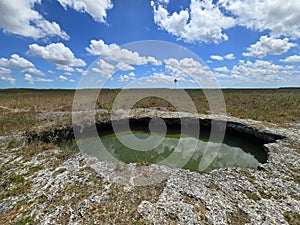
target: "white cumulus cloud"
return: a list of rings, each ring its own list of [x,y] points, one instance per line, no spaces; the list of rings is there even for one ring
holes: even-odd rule
[[[18,54],[14,54],[9,57],[11,58],[0,58],[0,67],[5,68],[7,69],[5,70],[9,70],[12,68],[16,68],[21,69],[21,72],[26,73],[31,73],[36,74],[42,76],[46,75],[41,71],[36,68],[35,67],[33,63],[24,58],[19,56]],[[0,71],[1,73],[1,69]]]
[[[153,6],[154,14],[154,20],[157,25],[162,29],[179,38],[187,42],[203,42],[207,43],[212,42],[218,43],[224,40],[228,40],[228,37],[223,31],[232,27],[235,26],[236,23],[234,18],[224,15],[218,7],[218,6],[214,4],[212,0],[191,0],[191,3],[189,9],[183,9],[178,12],[171,14],[166,7],[158,2],[158,4],[156,4],[152,1],[151,5]]]
[[[56,66],[57,71],[58,70],[60,70],[68,72],[74,72],[75,71],[74,68],[70,67],[71,66],[58,64]]]
[[[231,60],[235,59],[235,57],[233,53],[229,53],[229,54],[223,56],[217,55],[211,55],[210,58],[214,60],[221,61],[225,60],[223,59]]]
[[[295,85],[299,79],[299,68],[292,66],[287,66],[275,63],[271,61],[257,60],[253,61],[247,60],[240,60],[238,64],[232,67],[228,73],[224,74],[216,74],[216,77],[218,77],[219,83],[222,85],[230,86],[234,85],[242,87],[261,87],[276,86]]]
[[[214,60],[221,61],[225,60],[224,59],[222,56],[216,55],[211,55],[210,58]]]
[[[233,53],[232,53],[225,55],[224,58],[230,60],[236,59],[235,58],[235,57]]]
[[[62,75],[61,75],[57,78],[61,81],[67,81],[68,79],[68,78]]]
[[[39,57],[44,59],[52,63],[54,63],[58,65],[64,65],[73,67],[76,66],[80,67],[82,66],[86,66],[86,62],[81,59],[75,58],[75,57],[72,51],[62,43],[52,43],[48,45],[44,47],[45,46],[40,46],[36,44],[29,45],[29,49],[27,53],[31,56]]]
[[[278,37],[282,35],[289,36],[293,38],[300,38],[300,1],[296,0],[219,0],[219,6],[224,8],[235,16],[239,25],[244,26],[250,29],[261,31],[270,30],[272,36]]]
[[[111,64],[102,59],[101,59],[97,62],[98,68],[93,68],[91,69],[95,72],[97,72],[106,77],[112,77],[113,73],[115,72],[115,68],[114,65]]]
[[[106,11],[113,8],[113,5],[111,0],[58,0],[58,1],[66,10],[68,6],[69,7],[75,10],[83,13],[87,13],[91,15],[95,21],[100,22],[105,22],[106,16],[107,18],[107,13]]]
[[[130,73],[125,75],[121,75],[119,78],[119,82],[127,82],[131,80],[134,80],[135,78],[135,73],[134,72],[130,72]]]
[[[159,0],[160,3],[168,4],[169,2],[169,0]]]
[[[86,76],[87,75],[89,71],[88,70],[84,70],[79,68],[76,68],[76,71],[80,73],[84,76]]]
[[[155,72],[150,76],[145,79],[146,83],[151,83],[155,84],[155,83],[159,85],[165,85],[165,84],[169,85],[173,85],[174,81],[174,77],[164,74],[166,73],[160,72]],[[180,80],[184,80],[184,78],[183,77],[179,77],[175,79]]]
[[[125,71],[130,70],[135,70],[135,68],[134,67],[123,62],[119,62],[116,66],[119,70]]]
[[[6,32],[15,34],[27,37],[37,38],[41,38],[51,36],[58,36],[68,41],[69,37],[66,32],[62,30],[60,26],[55,22],[51,22],[47,20],[38,12],[34,8],[34,4],[41,4],[41,0],[0,0],[0,27]]]
[[[275,64],[270,61],[256,60],[255,62],[240,60],[239,64],[234,66],[231,71],[231,74],[235,76],[248,79],[265,81],[270,80],[278,80],[287,75],[291,75],[295,69],[291,66],[284,66]]]
[[[252,45],[248,48],[248,52],[242,54],[245,56],[249,56],[262,58],[269,54],[270,55],[280,55],[286,52],[291,48],[296,46],[298,45],[294,43],[290,43],[288,38],[280,39],[275,38],[266,36],[261,36],[263,37],[260,37],[259,41]]]
[[[300,55],[292,55],[294,56],[290,56],[280,61],[282,61],[288,63],[300,62]]]
[[[34,74],[42,76],[45,76],[45,73],[33,67],[29,68],[26,68],[21,71],[21,72],[25,73]]]
[[[213,69],[215,70],[213,71],[219,72],[228,73],[230,70],[226,67],[218,67]]]
[[[47,79],[39,77],[35,78],[31,75],[29,74],[25,74],[24,76],[24,80],[30,83],[31,84],[33,84],[35,82],[53,82],[53,80],[49,79]]]
[[[119,46],[115,44],[105,44],[105,42],[104,41],[100,39],[101,40],[91,40],[90,42],[90,46],[85,49],[92,55],[96,55],[99,56],[103,54],[107,54],[113,50],[115,49],[119,49]]]
[[[10,59],[2,58],[0,58],[0,66],[4,67],[15,68],[34,68],[34,66],[31,62],[24,58],[19,56],[20,55],[14,54],[12,54]]]
[[[0,75],[9,74],[11,74],[12,71],[10,70],[12,69],[0,67]]]
[[[154,21],[160,28],[179,38],[187,42],[213,42],[217,43],[229,39],[224,30],[237,26],[242,26],[255,31],[270,31],[270,36],[279,38],[281,36],[290,37],[294,39],[300,38],[300,1],[294,0],[206,0],[192,0],[188,9],[180,9],[180,11],[171,13],[171,10],[168,9],[168,1],[161,0],[151,1],[154,13]]]
[[[206,77],[207,78],[212,76],[212,74],[209,69],[209,68],[203,65],[199,62],[191,58],[184,58],[180,60],[173,58],[171,58],[164,61],[166,69],[169,72],[174,76],[175,76],[177,80],[181,78],[187,77],[191,77],[196,78],[194,77],[202,78]]]
[[[146,57],[142,56],[137,52],[130,51],[126,49],[122,48],[116,44],[105,44],[104,40],[99,39],[101,40],[91,40],[91,44],[90,45],[86,50],[92,55],[94,55],[101,56],[107,60],[113,61],[119,63],[119,67],[121,68],[125,68],[127,67],[133,69],[129,66],[136,65],[144,65],[150,63],[156,65],[161,65],[161,62],[150,56]]]
[[[0,79],[6,81],[10,82],[11,84],[15,84],[16,83],[16,79],[10,76],[0,76]]]

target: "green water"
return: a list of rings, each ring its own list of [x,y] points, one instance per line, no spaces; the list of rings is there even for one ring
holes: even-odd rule
[[[99,137],[91,138],[84,140],[79,143],[80,149],[89,154],[103,160],[104,155],[108,152],[113,158],[126,163],[138,163],[142,165],[147,164],[162,164],[174,167],[178,167],[200,172],[207,172],[217,168],[231,167],[252,168],[256,168],[260,162],[259,154],[255,156],[255,149],[249,150],[245,144],[246,148],[244,150],[240,147],[224,143],[219,145],[214,143],[208,142],[207,138],[198,138],[187,136],[180,136],[177,134],[168,134],[165,136],[158,134],[152,133],[151,140],[160,144],[149,150],[135,150],[124,145],[124,142],[131,143],[137,139],[143,141],[149,137],[149,133],[142,131],[133,131],[133,133],[127,132],[118,133],[119,140],[115,134],[107,134],[100,137],[101,142],[104,146],[99,146]],[[135,149],[141,149],[145,148],[144,142],[137,141],[134,146]],[[102,151],[104,147],[107,151]],[[250,146],[250,148],[255,148],[254,146]]]

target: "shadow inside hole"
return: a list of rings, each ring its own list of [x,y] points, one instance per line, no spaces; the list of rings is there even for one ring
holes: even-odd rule
[[[113,128],[111,121],[105,122],[98,122],[96,127],[99,136],[95,137],[91,136],[88,127],[84,130],[81,140],[79,141],[80,149],[86,153],[101,159],[101,155],[97,154],[99,150],[99,137],[106,150],[116,159],[128,163],[155,164],[159,163],[173,154],[179,154],[175,159],[180,160],[185,157],[180,151],[182,147],[182,152],[189,147],[190,140],[197,141],[197,145],[194,152],[189,156],[190,158],[185,164],[183,168],[200,172],[207,172],[218,168],[229,167],[256,168],[261,163],[266,163],[268,158],[268,153],[266,148],[264,148],[264,144],[272,142],[281,137],[272,134],[262,133],[252,128],[242,125],[237,129],[233,126],[227,126],[224,139],[220,149],[218,153],[208,167],[202,171],[198,170],[201,159],[205,161],[205,150],[209,141],[211,129],[211,120],[201,120],[194,118],[185,118],[190,123],[196,122],[195,120],[200,123],[200,135],[194,136],[195,132],[186,129],[185,133],[181,133],[181,119],[171,118],[164,118],[167,128],[167,134],[160,133],[159,130],[154,128],[155,132],[152,133],[153,137],[158,139],[163,137],[163,141],[156,147],[147,151],[138,151],[124,145],[116,135]],[[119,129],[118,136],[123,140],[132,138],[133,136],[141,140],[147,139],[150,135],[149,123],[152,118],[142,118],[138,119],[129,119],[130,131],[126,125],[126,120],[115,121]],[[68,149],[77,149],[77,145],[73,143],[65,145]],[[182,141],[179,151],[176,147],[180,140]]]

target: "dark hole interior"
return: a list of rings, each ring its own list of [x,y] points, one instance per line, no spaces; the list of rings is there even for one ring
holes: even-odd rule
[[[261,163],[266,163],[268,158],[268,154],[265,148],[264,149],[264,144],[272,142],[258,137],[254,135],[238,131],[230,128],[226,128],[224,138],[222,142],[232,147],[238,147],[242,149],[246,152],[254,155],[257,160]],[[133,131],[150,132],[149,125],[150,118],[146,118],[142,119],[132,119],[129,121],[130,129]],[[181,123],[180,119],[165,119],[167,126],[167,134],[174,135],[181,134]],[[187,136],[191,136],[208,141],[210,136],[211,130],[211,124],[206,124],[200,123],[200,132],[199,136],[195,137],[192,132],[185,132],[184,134]],[[100,137],[115,133],[110,122],[106,124],[97,124],[97,130]],[[124,125],[122,131],[124,132],[128,131],[125,125],[125,121],[120,120],[122,121],[118,121],[118,124],[121,128],[123,123]]]
[[[167,130],[166,134],[162,135],[159,130],[154,129],[153,133],[155,138],[159,138],[163,137],[163,141],[154,148],[147,151],[139,151],[135,149],[129,148],[122,144],[115,134],[111,121],[96,123],[97,133],[94,132],[94,126],[86,125],[85,127],[77,126],[61,128],[40,134],[36,134],[30,137],[30,139],[39,139],[46,142],[51,142],[51,136],[55,136],[58,144],[62,147],[69,150],[79,150],[96,157],[100,160],[108,160],[103,153],[107,154],[120,161],[127,163],[137,163],[142,165],[155,164],[163,164],[172,167],[177,167],[199,172],[207,172],[217,168],[228,167],[256,168],[261,163],[266,163],[268,159],[268,151],[263,144],[273,142],[284,137],[269,133],[259,131],[253,128],[240,124],[231,122],[227,122],[225,135],[218,151],[214,150],[215,139],[210,138],[212,126],[212,120],[208,119],[188,118],[164,118],[163,121],[166,125]],[[121,139],[128,140],[133,137],[143,140],[148,138],[150,134],[149,124],[152,118],[129,119],[130,129],[126,126],[126,120],[113,121],[119,128],[119,134]],[[200,125],[195,129],[201,132],[196,136],[191,124],[198,124]],[[221,128],[225,124],[216,122],[216,126]],[[190,143],[196,143],[195,148],[191,147]],[[183,127],[187,128],[185,132],[181,132]],[[173,161],[166,161],[166,159],[172,159]],[[75,140],[74,131],[77,135]],[[100,139],[102,144],[99,144]],[[214,159],[209,161],[210,158]]]
[[[181,134],[186,140],[184,143],[188,145],[192,137],[200,141],[193,155],[190,155],[191,159],[185,162],[181,167],[194,171],[203,172],[207,172],[217,168],[228,167],[243,167],[256,168],[259,163],[266,163],[268,158],[268,153],[266,148],[264,148],[264,144],[274,141],[280,137],[272,134],[262,133],[253,128],[245,127],[245,129],[237,129],[233,126],[227,126],[221,150],[215,157],[214,161],[207,168],[200,170],[199,164],[202,158],[206,157],[203,153],[206,148],[209,141],[214,142],[209,140],[211,132],[211,120],[201,120],[194,118],[181,118],[188,121],[188,125],[199,121],[200,127],[200,134],[195,136],[193,131],[188,129],[182,134],[182,125],[180,119],[169,118],[165,118],[164,121],[167,127],[167,132],[165,138],[171,146],[164,145],[148,151],[137,151],[133,149],[124,148],[124,147],[115,136],[115,132],[112,126],[112,122],[101,122],[97,123],[97,127],[98,137],[93,137],[89,131],[89,127],[85,128],[81,138],[86,153],[90,154],[97,157],[101,160],[101,154],[97,153],[98,144],[99,137],[104,146],[113,157],[126,163],[139,163],[144,164],[155,163],[159,163],[174,153],[176,139],[178,141]],[[138,139],[146,139],[150,134],[149,123],[152,118],[142,118],[138,119],[129,119],[130,130]],[[126,120],[119,120],[114,123],[118,125],[120,135],[125,138],[130,137],[129,130],[126,126]],[[179,154],[175,157],[177,161],[181,161],[184,156]],[[158,129],[154,135],[161,135]],[[77,148],[73,145],[68,145],[68,148]],[[211,148],[207,148],[208,153]],[[200,155],[198,151],[203,151]],[[168,164],[166,165],[173,166]]]

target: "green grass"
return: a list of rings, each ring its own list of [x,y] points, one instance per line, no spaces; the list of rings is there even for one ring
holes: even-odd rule
[[[295,212],[291,212],[287,211],[289,212],[284,212],[283,216],[284,216],[287,222],[291,225],[300,225],[300,214],[294,213]]]
[[[258,201],[262,199],[256,194],[256,193],[244,190],[243,193],[250,199],[255,200],[253,201]]]
[[[19,225],[25,225],[31,222],[33,218],[31,217],[25,217],[21,218],[16,224]]]
[[[9,181],[12,183],[23,183],[25,179],[24,176],[20,175],[13,175],[9,177]]]

